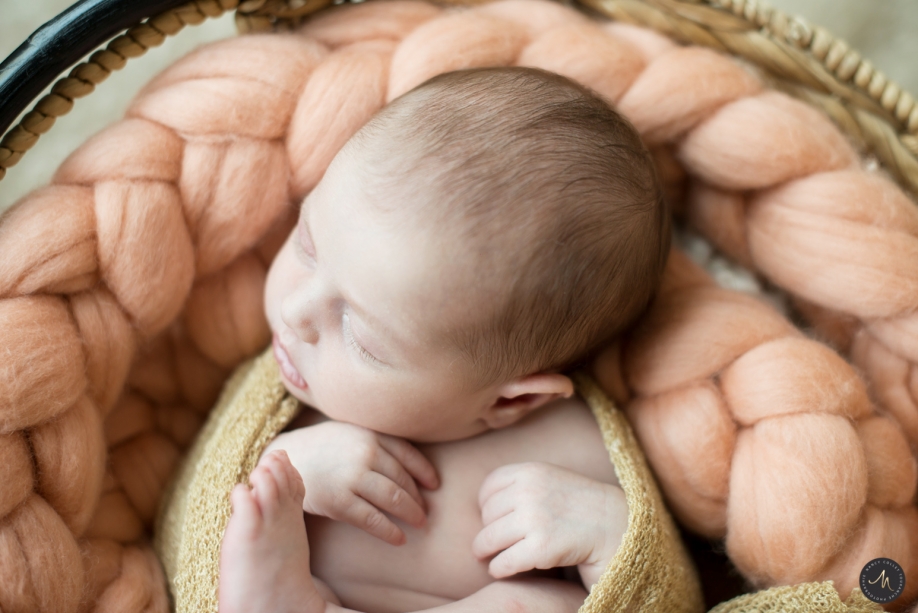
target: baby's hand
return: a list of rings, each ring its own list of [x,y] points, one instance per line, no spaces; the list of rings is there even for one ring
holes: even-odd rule
[[[498,580],[531,569],[547,569],[577,565],[586,589],[591,589],[617,550],[627,526],[628,509],[624,493],[619,487],[596,481],[562,468],[546,463],[530,462],[502,466],[489,474],[480,488],[479,501],[484,527],[473,542],[473,554],[481,560],[497,554],[489,563],[489,573]]]
[[[281,448],[286,451],[292,463],[303,479],[306,491],[303,506],[305,512],[348,523],[395,546],[405,543],[405,534],[383,512],[387,512],[413,526],[420,527],[426,522],[425,505],[415,482],[428,489],[435,489],[439,486],[436,472],[429,460],[405,439],[377,433],[362,427],[341,422],[329,421],[281,434],[270,443],[264,454]]]

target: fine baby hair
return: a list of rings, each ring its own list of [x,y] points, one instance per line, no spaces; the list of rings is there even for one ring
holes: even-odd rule
[[[10,357],[0,364],[0,444],[5,487],[0,488],[0,606],[30,610],[167,610],[168,604],[161,570],[146,541],[167,481],[211,408],[230,371],[270,341],[261,301],[266,269],[292,226],[292,209],[315,186],[334,154],[382,105],[439,73],[480,66],[526,65],[556,72],[595,89],[631,121],[660,161],[666,191],[688,190],[675,208],[724,251],[786,290],[842,355],[802,334],[776,311],[756,298],[721,288],[673,249],[657,300],[634,331],[601,356],[594,371],[629,416],[672,511],[686,528],[725,541],[728,555],[757,587],[831,578],[844,599],[855,586],[861,566],[874,557],[893,557],[908,577],[903,602],[914,598],[918,565],[918,517],[914,502],[916,470],[909,443],[918,443],[916,308],[918,304],[918,213],[907,195],[884,175],[865,169],[848,141],[824,114],[781,93],[765,90],[761,81],[726,56],[619,23],[597,23],[560,5],[530,0],[503,0],[458,12],[411,1],[374,2],[337,8],[315,17],[296,34],[244,36],[203,47],[148,83],[122,120],[92,138],[63,162],[52,182],[18,202],[0,221],[0,344]]]
[[[470,293],[482,293],[475,324],[451,334],[487,383],[500,379],[570,366],[632,324],[647,307],[657,287],[670,247],[670,218],[652,158],[631,125],[596,94],[562,76],[533,68],[506,67],[463,70],[434,77],[392,102],[362,128],[347,146],[360,161],[367,190],[382,208],[407,209],[448,234],[459,236],[461,248],[476,260],[477,272]]]

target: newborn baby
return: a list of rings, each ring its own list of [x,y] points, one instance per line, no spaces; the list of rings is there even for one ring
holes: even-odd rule
[[[299,222],[271,266],[266,287],[266,313],[274,336],[274,350],[286,389],[307,406],[293,429],[277,437],[245,484],[232,491],[233,512],[221,545],[220,611],[577,610],[617,549],[627,526],[628,510],[596,422],[564,373],[632,324],[649,306],[670,249],[669,215],[650,156],[632,127],[595,94],[560,76],[524,67],[462,70],[435,77],[386,106],[344,146],[302,206]],[[559,571],[536,571],[577,566],[582,583],[563,580]]]

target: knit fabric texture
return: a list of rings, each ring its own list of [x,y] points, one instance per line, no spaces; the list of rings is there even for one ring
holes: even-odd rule
[[[846,601],[842,601],[832,581],[803,583],[792,586],[780,586],[749,594],[745,594],[720,604],[713,608],[710,613],[865,613],[885,610],[881,606],[867,599],[858,588],[854,588]]]
[[[267,444],[290,422],[297,410],[297,401],[286,394],[271,350],[241,365],[227,383],[218,402],[164,497],[158,518],[154,547],[165,569],[177,612],[217,612],[217,590],[220,550],[223,533],[231,513],[229,495],[235,483],[246,482]]]
[[[296,412],[297,400],[286,394],[271,350],[243,365],[234,374],[166,495],[159,517],[155,546],[165,568],[177,612],[216,613],[221,538],[231,513],[229,495],[236,483],[245,482],[267,444],[290,422]],[[581,613],[653,612],[692,613],[703,611],[703,599],[697,574],[627,420],[589,376],[577,374],[577,387],[595,416],[629,506],[628,527],[618,551],[580,609]]]

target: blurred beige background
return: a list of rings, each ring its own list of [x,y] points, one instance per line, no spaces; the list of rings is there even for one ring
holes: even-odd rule
[[[86,98],[78,100],[73,111],[59,121],[0,183],[0,212],[29,191],[46,183],[60,162],[85,139],[122,115],[131,97],[148,79],[177,58],[203,43],[234,35],[236,30],[230,13],[219,19],[210,20],[199,26],[187,28],[158,48],[129,63],[126,69],[114,74]],[[918,0],[772,0],[771,4],[791,14],[800,15],[842,37],[888,75],[914,94],[918,94]],[[34,30],[70,5],[72,0],[0,0],[0,58],[6,57]]]

